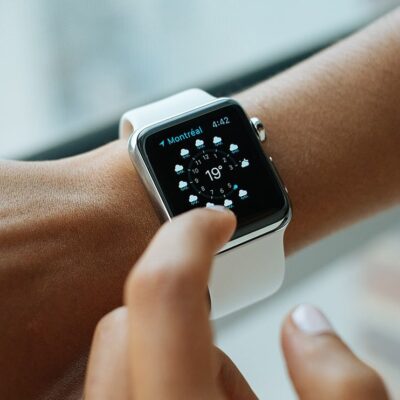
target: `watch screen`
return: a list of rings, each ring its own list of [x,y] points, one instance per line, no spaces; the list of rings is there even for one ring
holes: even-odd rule
[[[288,205],[279,180],[270,162],[264,154],[257,137],[247,117],[239,105],[231,101],[227,101],[222,104],[196,112],[167,124],[144,131],[139,138],[139,148],[171,217],[197,207],[205,207],[215,205],[224,205],[236,214],[238,222],[235,238],[269,225],[282,219],[287,211]]]

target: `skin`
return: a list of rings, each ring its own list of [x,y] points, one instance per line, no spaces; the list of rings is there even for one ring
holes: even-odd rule
[[[0,161],[0,291],[2,298],[0,305],[0,398],[14,399],[37,398],[75,398],[81,387],[91,336],[97,321],[108,312],[122,304],[121,295],[125,277],[160,225],[139,178],[130,163],[124,142],[117,141],[89,153],[60,161],[36,163]],[[237,96],[249,115],[257,115],[266,123],[270,139],[264,148],[273,158],[290,193],[294,217],[285,237],[285,249],[290,253],[361,218],[399,203],[400,197],[400,116],[398,101],[400,90],[400,11],[395,11],[370,27],[299,65]]]
[[[213,345],[212,332],[208,316],[209,310],[205,295],[213,257],[216,251],[229,239],[235,228],[235,218],[232,212],[203,209],[197,209],[176,218],[161,228],[130,274],[125,286],[125,305],[106,316],[97,327],[92,346],[85,388],[85,400],[97,400],[162,399],[168,400],[205,399],[254,400],[258,398],[232,361]],[[290,375],[300,399],[381,400],[388,399],[384,385],[376,372],[359,360],[331,329],[312,333],[301,331],[289,315],[282,328],[282,344]],[[160,259],[159,253],[166,254]]]

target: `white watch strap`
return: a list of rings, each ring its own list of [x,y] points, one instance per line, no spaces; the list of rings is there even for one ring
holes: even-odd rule
[[[272,232],[256,238],[216,255],[209,285],[212,308],[211,314],[212,318],[216,319],[250,305],[273,294],[280,286],[283,280],[285,263],[284,256],[283,240],[284,228]],[[199,89],[190,89],[150,104],[126,112],[121,118],[119,132],[120,138],[128,138],[134,131],[209,103],[216,98]]]
[[[278,290],[283,281],[285,268],[284,247],[283,237],[285,229],[279,229],[219,254],[215,257],[209,285],[211,304],[211,319],[216,319],[255,303],[271,295]]]
[[[129,111],[124,114],[120,121],[119,134],[120,138],[124,138],[128,139],[133,132],[146,126],[196,108],[215,100],[215,97],[200,89],[190,89],[152,103]]]

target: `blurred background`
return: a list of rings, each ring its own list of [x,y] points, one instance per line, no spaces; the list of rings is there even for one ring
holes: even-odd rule
[[[170,1],[156,0],[50,1],[0,0],[0,157],[32,160],[56,158],[81,152],[111,140],[117,136],[117,122],[122,111],[188,87],[199,86],[219,95],[232,93],[273,75],[354,31],[400,4],[400,0],[280,0],[216,1],[212,0]],[[310,247],[290,258],[285,286],[277,295],[243,312],[216,322],[217,341],[241,367],[261,398],[290,399],[295,398],[287,379],[279,348],[279,326],[285,313],[299,302],[311,302],[321,307],[330,317],[347,342],[363,357],[383,373],[395,399],[400,399],[400,341],[400,209],[394,209],[363,222]]]
[[[0,1],[0,157],[24,157],[93,131],[115,121],[124,109],[194,85],[211,89],[224,83],[233,83],[246,75],[266,69],[324,46],[372,20],[396,5],[400,0],[310,0],[306,1],[282,0],[217,1],[211,0],[171,1],[153,0],[71,0],[67,2],[46,0],[27,1],[23,0]]]

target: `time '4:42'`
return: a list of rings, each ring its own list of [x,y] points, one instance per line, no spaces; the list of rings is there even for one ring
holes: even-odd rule
[[[217,128],[221,126],[230,124],[230,122],[229,117],[226,116],[212,122],[212,124],[213,128]]]

